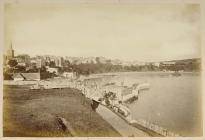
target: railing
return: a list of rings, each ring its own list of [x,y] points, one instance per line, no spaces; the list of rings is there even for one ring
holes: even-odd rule
[[[160,126],[159,126],[156,124],[151,123],[145,120],[141,120],[143,119],[139,120],[133,120],[129,123],[133,124],[135,123],[140,125],[157,133],[163,136],[168,137],[179,137],[180,135],[169,130]]]

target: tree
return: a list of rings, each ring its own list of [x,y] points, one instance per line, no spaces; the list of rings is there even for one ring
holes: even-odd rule
[[[12,75],[6,72],[3,73],[4,80],[13,80]]]
[[[100,60],[100,58],[98,57],[96,57],[96,61],[99,65],[101,63]]]
[[[55,68],[56,66],[55,62],[53,61],[51,61],[49,65],[51,68]]]
[[[50,72],[44,71],[40,73],[41,80],[42,79],[47,79],[52,77],[52,74],[48,73]]]
[[[64,64],[66,68],[67,67],[70,67],[71,65],[70,61],[69,60],[65,60]]]
[[[27,71],[26,72],[30,73],[28,72],[32,73],[35,73],[39,71],[37,67],[36,66],[32,66],[34,67],[32,68]]]
[[[44,66],[42,66],[40,70],[40,72],[46,72],[46,67]]]
[[[8,65],[11,67],[13,67],[17,66],[18,62],[14,59],[12,59],[8,61]]]
[[[26,67],[24,66],[20,66],[18,65],[15,67],[17,73],[18,72],[26,72]]]

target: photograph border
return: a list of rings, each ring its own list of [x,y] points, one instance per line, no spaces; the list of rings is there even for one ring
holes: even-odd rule
[[[114,139],[118,140],[119,139],[123,140],[138,139],[142,140],[163,139],[171,139],[182,140],[186,139],[195,140],[195,139],[200,140],[205,139],[205,132],[204,128],[205,124],[204,117],[205,119],[205,112],[204,108],[205,104],[204,103],[205,99],[204,92],[205,87],[204,89],[205,83],[204,85],[205,75],[204,67],[205,53],[205,47],[204,49],[205,43],[204,44],[205,34],[205,26],[204,28],[205,22],[205,1],[203,0],[1,0],[0,3],[0,22],[1,20],[0,27],[0,32],[1,30],[0,39],[0,53],[1,57],[0,58],[0,62],[1,66],[3,65],[3,47],[5,43],[4,40],[4,29],[5,31],[4,24],[4,8],[5,4],[9,3],[26,4],[73,4],[88,3],[99,4],[103,3],[110,4],[127,4],[125,3],[134,4],[161,4],[159,3],[168,4],[185,4],[183,3],[192,4],[200,4],[201,14],[201,52],[202,72],[201,80],[202,82],[202,99],[203,129],[203,136],[201,137],[165,137],[167,138],[161,137],[147,137],[149,138],[143,137],[72,137],[74,138],[68,137],[41,137],[41,139],[49,139],[53,138],[60,139],[71,139],[75,140],[80,139],[86,139],[84,140],[90,139],[88,140],[95,139],[102,139],[100,140],[108,139],[112,140]],[[1,67],[0,74],[2,79],[0,81],[0,96],[1,94],[0,101],[1,106],[0,111],[0,126],[1,130],[0,133],[0,137],[4,139],[17,139],[15,140],[22,139],[36,139],[36,137],[25,137],[19,138],[3,137],[3,69]]]

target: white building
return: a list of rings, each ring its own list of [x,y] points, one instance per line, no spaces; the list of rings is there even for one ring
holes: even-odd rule
[[[48,72],[53,73],[59,74],[58,73],[58,68],[54,68],[46,67]]]
[[[75,79],[76,77],[76,73],[74,72],[65,72],[63,73],[63,77],[65,77],[71,79]]]
[[[17,66],[24,66],[25,68],[26,64],[26,63],[21,62],[17,64],[19,65]]]
[[[14,81],[23,81],[24,79],[24,78],[20,73],[16,73],[16,75],[15,73],[13,77]]]

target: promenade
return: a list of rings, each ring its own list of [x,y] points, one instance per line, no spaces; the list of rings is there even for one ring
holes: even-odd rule
[[[140,130],[130,125],[124,120],[118,116],[113,112],[107,108],[102,105],[101,106],[100,104],[96,110],[97,113],[105,120],[117,131],[124,137],[128,137],[132,136],[135,137],[148,137],[149,135],[147,133]]]

